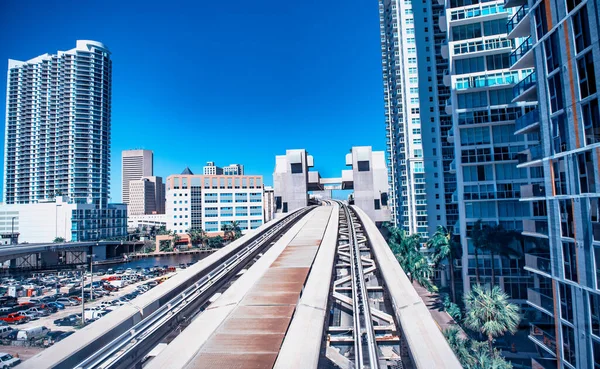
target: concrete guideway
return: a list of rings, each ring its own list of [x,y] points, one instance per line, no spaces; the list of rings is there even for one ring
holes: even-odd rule
[[[431,315],[429,311],[403,271],[385,240],[375,225],[360,208],[353,206],[352,208],[357,214],[362,222],[370,242],[372,250],[387,288],[388,293],[391,299],[395,314],[408,347],[409,354],[413,362],[414,367],[418,369],[458,369],[462,367]]]
[[[310,209],[306,208],[282,218],[264,225],[228,245],[171,278],[165,282],[133,300],[130,304],[121,307],[112,313],[102,318],[102,324],[92,324],[51,347],[22,364],[23,368],[29,368],[36,369],[50,367],[58,369],[65,368],[71,368],[105,347],[122,334],[168,303],[182,291],[191,286],[217,266],[253,241],[263,239],[267,242],[288,228],[291,221],[301,213]]]
[[[217,300],[159,355],[148,364],[147,369],[168,367],[179,368],[238,367],[271,368],[274,364],[296,308],[305,282],[316,255],[319,250],[332,214],[332,207],[321,207],[314,211],[297,224],[281,239]],[[317,327],[322,331],[322,318]],[[195,343],[191,346],[190,339]]]

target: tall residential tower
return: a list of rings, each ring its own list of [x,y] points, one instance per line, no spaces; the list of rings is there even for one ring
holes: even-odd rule
[[[68,195],[73,202],[94,204],[104,207],[108,204],[109,190],[111,114],[111,86],[112,64],[108,48],[98,41],[78,40],[75,48],[68,51],[60,51],[56,54],[44,54],[27,61],[9,60],[7,84],[7,104],[5,134],[4,180],[3,198],[6,204],[26,204],[51,199],[59,195]]]

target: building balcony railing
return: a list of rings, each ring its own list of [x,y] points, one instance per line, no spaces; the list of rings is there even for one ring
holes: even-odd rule
[[[489,5],[483,4],[478,4],[471,7],[467,7],[454,10],[455,9],[451,9],[450,14],[450,21],[457,21],[480,17],[485,16],[498,14],[502,14],[507,12],[504,7],[500,4],[493,4]],[[481,21],[479,18],[477,21]]]
[[[534,198],[545,197],[545,188],[543,184],[535,183],[531,184],[521,185],[520,190],[522,199],[530,198]]]
[[[543,154],[542,147],[538,145],[535,146],[531,146],[529,147],[524,151],[520,153],[519,153],[517,158],[519,164],[523,164],[542,159],[543,158]]]
[[[515,120],[515,134],[524,134],[532,131],[539,128],[539,123],[540,119],[539,114],[539,110],[536,108],[521,116]]]
[[[555,355],[557,346],[556,341],[553,335],[540,327],[531,323],[530,335],[529,336],[533,341],[547,349],[551,353]]]
[[[483,88],[496,86],[507,85],[516,83],[518,76],[518,72],[508,72],[506,73],[501,73],[486,75],[474,76],[463,78],[459,78],[456,80],[455,89],[457,90],[461,90],[477,88]]]
[[[457,191],[454,191],[452,194],[452,203],[458,203],[458,195]]]
[[[464,42],[454,43],[453,47],[454,55],[468,54],[478,52],[488,51],[493,50],[508,49],[512,48],[512,42],[504,37],[497,37],[493,38],[475,40],[471,40]]]
[[[534,68],[534,63],[533,56],[532,54],[525,58],[524,57],[533,47],[533,42],[531,36],[529,36],[511,53],[510,57],[510,61],[511,69],[517,69]],[[519,67],[516,66],[517,62],[519,62]]]
[[[537,101],[537,94],[535,90],[537,83],[536,73],[535,70],[513,87],[513,95],[514,97],[513,102],[522,101]]]
[[[452,173],[456,173],[456,160],[454,160],[450,163],[449,168],[449,172]]]
[[[537,237],[548,238],[548,222],[545,220],[523,219],[523,234],[532,236]]]
[[[451,113],[452,115],[452,103],[451,99],[447,99],[446,101],[445,108],[446,113],[450,115]]]
[[[454,141],[454,131],[452,127],[448,132],[447,140],[449,143],[453,143]]]
[[[549,254],[535,254],[525,253],[525,269],[535,272],[540,272],[544,274],[551,275],[551,262]]]
[[[508,22],[507,25],[507,33],[509,38],[524,37],[529,34],[529,23],[528,18],[529,12],[529,8],[527,4],[521,6]]]
[[[544,310],[553,316],[554,307],[553,298],[547,294],[552,294],[552,291],[545,291],[543,292],[537,289],[528,288],[527,299],[530,304],[540,308]]]

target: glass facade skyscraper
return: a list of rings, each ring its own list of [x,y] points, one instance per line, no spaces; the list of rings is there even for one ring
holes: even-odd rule
[[[25,62],[9,60],[7,84],[7,107],[5,133],[4,181],[3,197],[5,204],[26,204],[51,199],[59,195],[68,195],[73,202],[95,204],[103,208],[108,204],[109,190],[111,111],[111,83],[112,67],[109,50],[101,43],[95,41],[79,40],[74,49],[54,54],[44,54]]]

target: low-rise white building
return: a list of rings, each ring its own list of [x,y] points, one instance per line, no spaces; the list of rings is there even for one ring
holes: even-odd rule
[[[4,204],[0,206],[0,234],[9,234],[13,232],[19,234],[19,242],[36,243],[52,242],[55,238],[59,237],[69,241],[86,241],[108,239],[127,235],[127,206],[123,204],[110,204],[104,209],[99,209],[95,204],[81,204],[70,202],[67,196],[61,196],[52,201],[48,201],[26,204]]]
[[[166,183],[166,201],[167,229],[182,234],[192,228],[201,228],[207,232],[220,232],[223,225],[236,221],[244,234],[247,230],[257,228],[264,223],[263,200],[263,176],[251,176],[197,175],[181,174],[168,176]]]
[[[142,215],[129,215],[127,219],[128,228],[136,228],[140,229],[145,226],[149,229],[154,226],[158,230],[161,226],[167,227],[167,214],[144,214]]]

